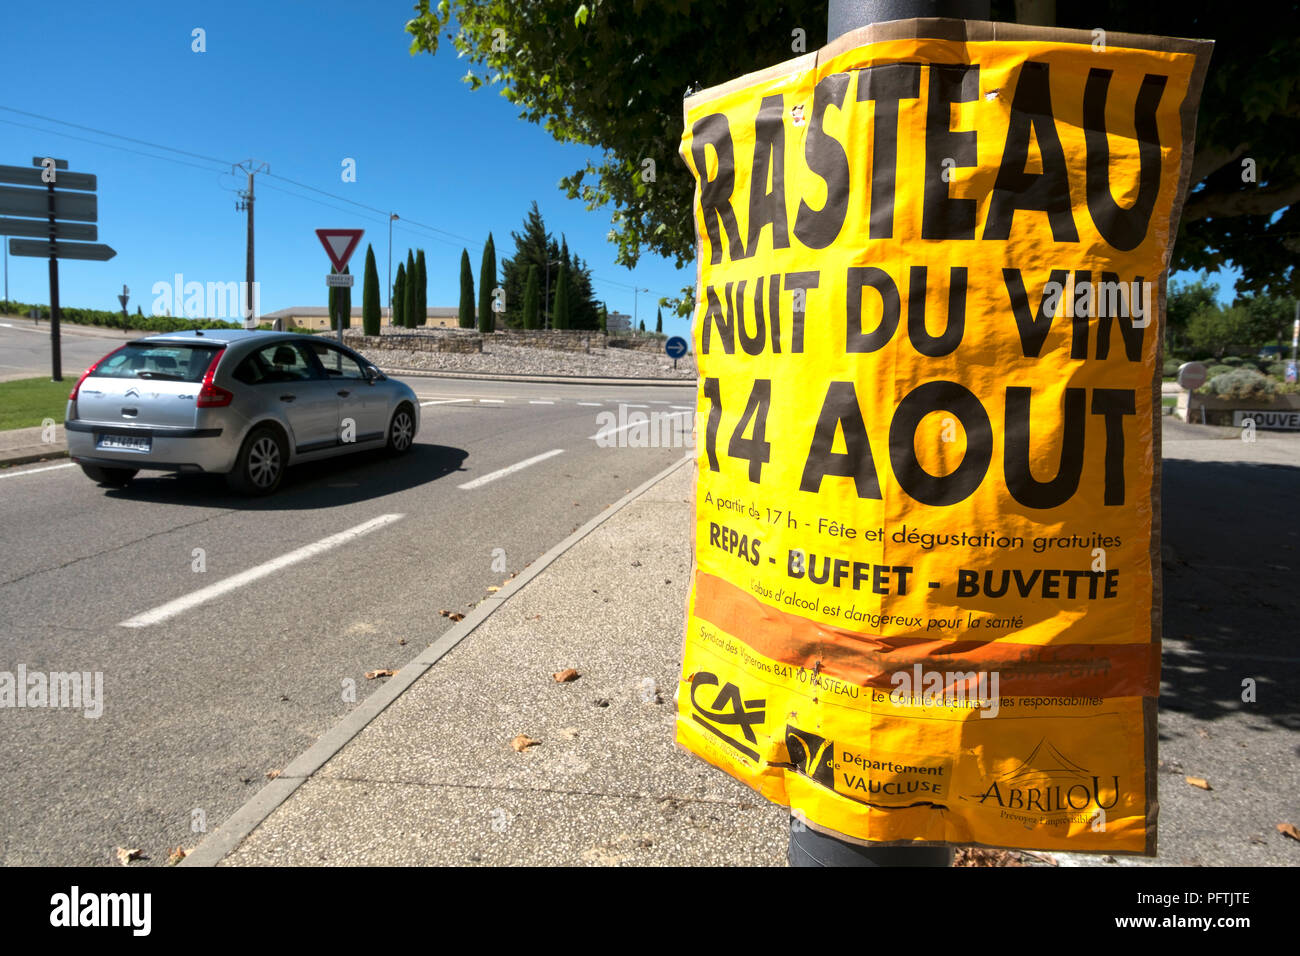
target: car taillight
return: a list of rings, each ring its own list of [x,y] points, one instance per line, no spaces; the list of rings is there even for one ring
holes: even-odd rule
[[[115,349],[90,366],[78,380],[69,395],[69,400],[75,402],[78,396],[79,390],[85,379],[93,373],[99,365],[114,355],[123,350],[124,346]]]
[[[196,407],[203,408],[224,407],[230,405],[235,395],[228,390],[213,384],[216,369],[223,354],[224,348],[215,354],[206,371],[196,401]]]

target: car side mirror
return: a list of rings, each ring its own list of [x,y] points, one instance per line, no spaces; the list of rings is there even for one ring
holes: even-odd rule
[[[373,384],[377,381],[382,381],[385,377],[383,373],[375,366],[365,366],[365,373],[367,381]]]

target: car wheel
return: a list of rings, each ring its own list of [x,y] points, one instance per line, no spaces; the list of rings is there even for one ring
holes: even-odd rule
[[[137,475],[138,469],[104,467],[86,464],[82,464],[81,468],[86,476],[103,486],[118,488],[124,487]]]
[[[277,430],[267,426],[262,426],[254,429],[245,440],[233,470],[227,477],[228,483],[233,490],[246,495],[267,495],[275,491],[280,485],[287,463],[287,449],[283,439]]]
[[[387,450],[390,454],[399,455],[408,451],[413,443],[415,432],[415,419],[411,407],[404,402],[395,412],[389,426],[387,440]]]

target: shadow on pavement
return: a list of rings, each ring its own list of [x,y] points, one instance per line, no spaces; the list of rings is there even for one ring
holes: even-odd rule
[[[1300,730],[1300,641],[1300,468],[1273,464],[1165,459],[1163,468],[1164,636],[1161,707],[1208,721],[1241,713],[1292,730]],[[1243,680],[1254,679],[1256,702],[1243,703]]]
[[[464,449],[417,442],[406,455],[392,459],[380,451],[361,452],[291,467],[276,493],[264,498],[245,497],[232,493],[220,475],[179,475],[143,471],[124,489],[105,490],[106,496],[140,501],[270,512],[319,509],[344,506],[408,490],[461,471],[468,454]]]

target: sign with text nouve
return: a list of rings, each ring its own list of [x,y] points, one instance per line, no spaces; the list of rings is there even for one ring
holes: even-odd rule
[[[782,805],[808,826],[859,843],[968,844],[1154,855],[1156,842],[1156,704],[1160,674],[1159,454],[1161,342],[1166,271],[1189,176],[1196,110],[1211,43],[948,20],[884,23],[853,32],[819,51],[687,98],[681,154],[697,178],[698,279],[693,334],[699,377],[693,571],[676,723],[678,743]]]

